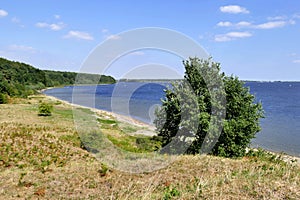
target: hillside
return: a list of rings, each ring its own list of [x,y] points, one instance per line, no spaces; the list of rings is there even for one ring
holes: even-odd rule
[[[8,96],[27,97],[28,95],[35,94],[37,90],[42,89],[48,87],[52,87],[66,85],[70,85],[74,84],[76,79],[77,73],[73,72],[65,72],[45,70],[41,70],[29,65],[24,63],[11,61],[0,57],[0,103],[4,103],[5,99]],[[81,74],[80,79],[81,77],[80,84],[91,84],[97,82],[99,79],[99,75],[93,74]],[[115,79],[111,76],[101,75],[100,79],[99,84],[107,84],[114,83]]]
[[[0,104],[0,196],[4,199],[300,199],[300,169],[298,164],[284,162],[274,156],[263,151],[259,151],[240,159],[229,159],[211,156],[201,155],[178,156],[174,162],[165,168],[152,172],[137,174],[130,174],[107,167],[106,163],[101,163],[81,147],[81,143],[74,125],[72,108],[69,104],[41,95],[37,96],[31,96],[27,99],[14,99],[14,104]],[[118,121],[108,114],[99,111],[97,114],[101,123],[100,127],[103,132],[111,137],[115,145],[120,145],[124,147],[137,148],[137,144],[125,145],[130,142],[136,143],[130,135],[131,140],[126,140],[130,137],[125,134],[140,129],[124,122]],[[38,107],[39,101],[48,102],[54,106],[52,116],[44,117],[38,116]],[[84,113],[93,114],[91,110],[77,107]],[[122,139],[118,143],[117,139]]]

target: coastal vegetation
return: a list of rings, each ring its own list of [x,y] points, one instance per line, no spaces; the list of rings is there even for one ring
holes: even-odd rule
[[[51,104],[43,102],[41,102],[38,107],[38,115],[41,116],[51,116],[53,107]]]
[[[5,199],[114,199],[299,199],[300,171],[299,163],[293,161],[289,162],[282,161],[281,155],[268,153],[262,150],[250,151],[245,157],[238,159],[231,159],[206,155],[179,155],[174,163],[165,168],[156,171],[138,174],[130,174],[116,170],[97,160],[82,147],[81,141],[74,125],[71,105],[42,95],[35,95],[25,99],[14,98],[10,104],[0,104],[0,196]],[[102,131],[116,139],[116,145],[125,149],[130,145],[135,146],[133,151],[148,151],[139,148],[137,138],[133,133],[144,128],[119,121],[108,113],[102,112],[96,114],[102,123],[99,125]],[[40,102],[45,102],[53,106],[52,115],[43,117],[37,115]],[[120,144],[122,137],[131,137],[127,144]],[[72,109],[81,109],[84,113],[91,114],[90,109],[77,107]]]
[[[237,77],[228,76],[220,72],[220,64],[210,60],[205,60],[197,58],[191,58],[183,63],[185,67],[185,75],[183,81],[178,81],[173,83],[172,87],[165,91],[166,95],[161,108],[156,114],[155,124],[159,132],[158,134],[164,147],[164,152],[173,154],[182,153],[194,154],[209,153],[220,156],[227,157],[240,157],[245,156],[246,151],[255,135],[260,129],[259,119],[263,117],[262,105],[255,102],[255,98]],[[195,138],[191,143],[189,138]],[[210,143],[215,145],[210,147]],[[212,125],[209,121],[213,121]],[[221,123],[224,123],[222,128]],[[218,135],[219,131],[222,134]]]
[[[11,61],[0,57],[0,104],[8,102],[9,97],[26,97],[33,94],[36,94],[38,89],[39,90],[43,89],[47,87],[55,87],[60,86],[71,85],[75,84],[76,80],[78,74],[74,72],[65,72],[45,70],[41,70],[29,65],[24,63]],[[80,80],[77,81],[81,84],[93,84],[97,83],[102,84],[107,84],[114,83],[115,79],[111,76],[91,74],[80,74]]]

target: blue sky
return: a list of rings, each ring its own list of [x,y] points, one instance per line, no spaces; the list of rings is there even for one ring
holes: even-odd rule
[[[221,63],[222,70],[229,74],[238,75],[241,79],[254,80],[300,80],[300,1],[294,0],[251,0],[246,1],[228,0],[164,0],[139,1],[129,0],[120,1],[46,0],[41,1],[35,0],[18,1],[14,0],[6,1],[2,0],[0,4],[0,25],[1,29],[0,48],[0,57],[25,62],[42,69],[48,69],[68,71],[80,71],[80,66],[94,48],[99,44],[108,39],[113,40],[121,40],[116,34],[133,29],[147,27],[160,27],[175,30],[190,37],[206,49],[213,59]],[[151,69],[151,63],[155,63],[172,66],[177,73],[182,75],[183,71],[180,58],[163,52],[147,50],[133,53],[118,60],[105,72],[118,78],[123,78],[130,69],[140,65],[146,65],[148,70],[143,71],[150,77],[159,77],[159,66],[155,66]],[[140,73],[138,76],[143,77]]]

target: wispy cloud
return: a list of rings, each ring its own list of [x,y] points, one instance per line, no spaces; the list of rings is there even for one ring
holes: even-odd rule
[[[10,20],[14,23],[20,23],[20,20],[16,17],[14,17]]]
[[[0,17],[4,17],[8,15],[8,12],[4,10],[0,9]]]
[[[121,38],[121,36],[115,34],[111,34],[109,30],[107,29],[102,29],[101,31],[103,35],[103,39],[106,40],[120,40]]]
[[[222,21],[218,23],[217,26],[224,27],[231,27],[233,24],[230,22],[226,21],[224,22]]]
[[[104,33],[108,33],[110,31],[107,29],[102,29],[101,32]]]
[[[251,37],[252,35],[251,33],[247,32],[229,32],[229,33],[217,35],[215,37],[215,41],[218,42],[224,42],[233,40],[238,38],[242,38]]]
[[[288,24],[290,23],[287,21],[271,21],[273,22],[268,22],[256,25],[255,27],[254,25],[254,28],[259,29],[271,29],[283,27],[287,25]]]
[[[48,28],[54,31],[58,31],[64,28],[65,26],[64,22],[63,24],[62,22],[49,24],[44,22],[40,22],[36,23],[36,26],[40,28]]]
[[[300,19],[300,14],[294,14],[293,17],[295,19]]]
[[[122,38],[118,35],[110,35],[106,37],[106,39],[111,40],[119,40]]]
[[[22,51],[34,53],[36,51],[33,47],[29,46],[21,45],[12,44],[14,45],[10,45],[8,48],[9,50],[14,51]]]
[[[292,20],[288,20],[270,21],[265,23],[257,24],[253,24],[249,22],[245,21],[241,21],[237,23],[233,23],[228,21],[222,21],[218,23],[217,22],[217,26],[222,27],[242,28],[260,29],[271,29],[280,28],[288,25],[292,25],[296,23],[296,21],[291,19]]]
[[[68,39],[71,38],[85,40],[94,40],[94,39],[90,34],[86,32],[76,31],[72,30],[74,31],[69,31],[67,35],[66,35],[63,37]]]
[[[56,14],[54,16],[55,19],[60,19],[61,18],[60,15]]]
[[[13,17],[11,20],[11,22],[18,25],[19,27],[24,28],[25,26],[26,25],[22,24],[20,19],[16,17]]]
[[[227,21],[224,22],[222,21],[218,23],[217,26],[222,27],[237,27],[235,28],[250,27],[252,24],[249,22],[245,21],[241,21],[237,23],[234,23]]]
[[[293,60],[293,63],[300,64],[300,60]]]
[[[229,5],[227,6],[221,6],[220,9],[221,12],[226,13],[236,14],[241,13],[247,14],[250,13],[246,8],[236,5]]]
[[[282,15],[280,16],[270,17],[266,18],[271,21],[275,21],[274,20],[276,21],[279,20],[283,20],[287,19],[287,16]]]

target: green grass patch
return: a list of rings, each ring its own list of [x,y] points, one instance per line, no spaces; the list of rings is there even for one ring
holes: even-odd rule
[[[115,145],[123,150],[138,153],[142,153],[153,152],[160,148],[160,142],[159,142],[151,137],[143,136],[134,136],[124,135],[121,137],[115,137],[111,135],[107,135],[107,138]]]
[[[81,140],[78,134],[76,133],[72,134],[74,135],[63,135],[59,137],[60,140],[71,143],[73,146],[80,147],[82,146]]]
[[[116,121],[116,120],[107,119],[103,119],[99,118],[100,119],[96,119],[98,120],[100,124],[105,124],[105,125],[109,124],[109,125],[118,123]]]
[[[54,109],[53,114],[61,115],[59,116],[62,117],[65,119],[73,119],[73,111],[71,109],[67,109],[59,108],[56,107],[56,109]]]
[[[1,123],[0,126],[1,131],[0,132],[1,141],[0,144],[0,168],[14,166],[21,168],[28,167],[32,167],[43,172],[45,172],[50,165],[58,166],[59,167],[63,166],[67,163],[70,158],[71,150],[68,145],[57,138],[53,135],[48,133],[46,128],[42,126],[34,126],[26,125],[15,123]]]

